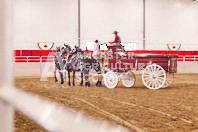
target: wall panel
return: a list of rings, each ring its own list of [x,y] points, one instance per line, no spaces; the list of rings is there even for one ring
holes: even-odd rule
[[[198,50],[198,23],[197,25],[198,17],[198,2],[197,2],[190,0],[146,0],[146,49],[150,50],[151,49],[163,50],[167,48],[166,44],[171,43],[182,44],[181,49],[182,50]]]
[[[77,44],[78,33],[78,29],[77,12],[78,14],[77,5],[77,0],[16,0],[15,2],[14,13],[14,43],[18,45],[22,43],[33,44],[31,43],[36,44],[36,42],[64,42],[73,44]],[[17,47],[17,45],[14,46]]]

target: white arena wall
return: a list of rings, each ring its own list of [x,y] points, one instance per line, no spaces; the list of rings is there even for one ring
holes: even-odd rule
[[[70,44],[73,46],[78,44],[78,0],[27,0],[15,0],[14,13],[14,47],[19,49],[19,47],[27,49],[38,42],[54,42],[58,45],[65,42]],[[132,42],[137,43],[137,50],[143,50],[143,0],[81,0],[80,11],[81,12],[80,21],[81,46],[84,50],[86,42],[94,41],[96,38],[102,42],[108,42],[114,39],[112,33],[114,30],[118,30],[123,42]],[[198,2],[190,0],[145,0],[145,32],[146,36],[145,41],[145,50],[167,50],[167,43],[182,44],[181,50],[198,50]]]

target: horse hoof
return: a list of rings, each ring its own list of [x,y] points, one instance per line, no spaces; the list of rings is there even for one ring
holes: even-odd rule
[[[98,84],[98,87],[101,87],[102,85],[102,83],[100,81]]]
[[[64,82],[61,82],[62,85]]]
[[[69,84],[68,82],[68,86],[71,86],[70,82]]]
[[[55,80],[55,82],[58,82],[58,80]]]
[[[89,87],[89,85],[87,81],[85,84],[86,87]]]

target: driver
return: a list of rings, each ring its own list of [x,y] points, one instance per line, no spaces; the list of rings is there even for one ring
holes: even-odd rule
[[[115,31],[111,34],[114,34],[115,38],[113,42],[108,42],[111,44],[115,44],[113,43],[118,44],[120,45],[121,41],[121,40],[120,36],[116,35],[120,32],[116,31]]]

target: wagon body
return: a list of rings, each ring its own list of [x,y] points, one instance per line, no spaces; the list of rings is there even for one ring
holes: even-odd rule
[[[133,52],[126,53],[120,46],[121,45],[114,45],[112,46],[108,46],[107,59],[108,64],[108,68],[111,70],[123,71],[130,70],[141,70],[145,69],[148,65],[155,64],[159,65],[167,72],[172,73],[176,73],[177,71],[177,55],[171,55],[153,54],[133,54]]]
[[[107,66],[109,70],[105,75],[104,79],[105,85],[109,88],[115,88],[117,84],[119,79],[118,78],[120,77],[124,86],[128,87],[132,87],[135,83],[135,76],[132,70],[142,70],[142,80],[145,86],[150,89],[156,89],[163,88],[167,87],[171,85],[173,81],[174,75],[177,71],[177,55],[173,55],[153,54],[135,54],[132,52],[126,53],[124,49],[119,45],[110,45],[109,47],[108,45],[107,60]]]

